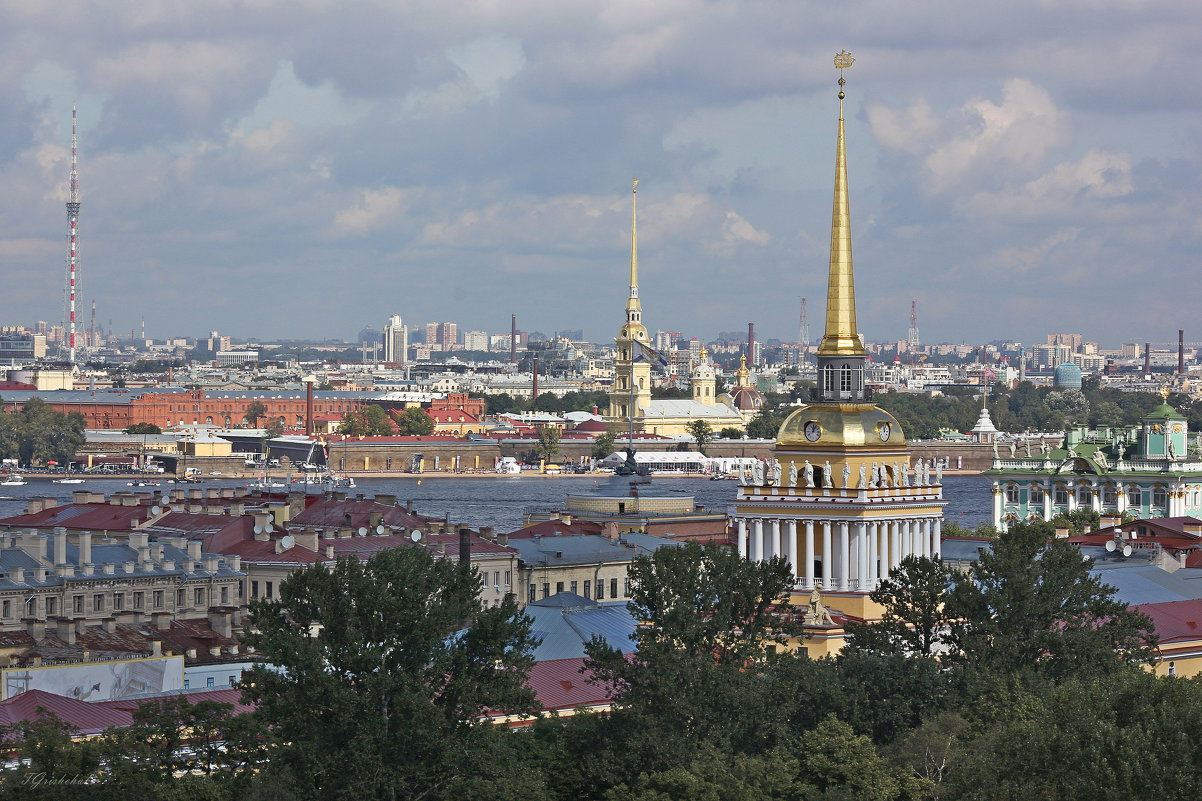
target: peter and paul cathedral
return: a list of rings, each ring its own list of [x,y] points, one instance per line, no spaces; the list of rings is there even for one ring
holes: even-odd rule
[[[783,555],[790,563],[795,577],[795,603],[821,609],[822,615],[807,615],[807,646],[815,657],[838,649],[842,642],[842,619],[878,619],[881,609],[866,597],[909,553],[938,557],[943,506],[941,471],[929,464],[911,464],[905,435],[895,418],[869,401],[865,393],[865,348],[857,327],[843,108],[844,71],[853,61],[845,51],[836,57],[840,90],[825,333],[817,352],[818,383],[812,403],[799,407],[786,418],[779,431],[772,461],[743,479],[735,503],[739,553],[757,561]]]

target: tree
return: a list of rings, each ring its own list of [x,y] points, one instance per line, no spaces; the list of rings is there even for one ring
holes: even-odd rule
[[[897,568],[870,593],[871,600],[883,606],[885,611],[878,623],[847,623],[848,648],[888,654],[932,656],[943,642],[949,621],[944,606],[945,596],[952,580],[952,572],[937,558],[909,555],[902,559]]]
[[[592,451],[593,458],[604,459],[614,452],[616,439],[614,433],[610,431],[606,431],[605,433],[598,435],[595,439]]]
[[[251,402],[246,408],[243,417],[244,422],[250,427],[254,428],[258,427],[259,420],[267,414],[267,407],[260,401],[256,400]]]
[[[434,421],[425,411],[417,407],[410,407],[402,414],[397,426],[399,432],[403,435],[427,436],[434,431]],[[389,434],[393,430],[390,425]]]
[[[718,432],[717,437],[723,439],[742,439],[746,433],[743,430],[735,427],[725,427]]]
[[[48,463],[52,461],[62,465],[70,462],[86,441],[84,417],[76,412],[66,414],[54,410],[39,398],[31,398],[22,405],[21,409],[11,414],[0,414],[0,458],[17,458],[21,464]]]
[[[995,541],[991,550],[982,552],[967,574],[956,576],[948,598],[949,642],[958,658],[969,665],[1006,673],[1037,673],[1055,681],[1074,676],[1094,676],[1112,672],[1124,664],[1150,661],[1156,641],[1151,620],[1113,597],[1115,591],[1090,572],[1092,561],[1065,540],[1055,538],[1051,524],[1041,522],[1014,524]]]
[[[755,416],[748,425],[747,434],[751,439],[775,439],[785,418],[784,413],[765,406]]]
[[[403,546],[381,552],[365,561],[342,558],[330,569],[316,565],[294,572],[282,582],[278,599],[251,601],[254,632],[245,636],[272,667],[255,666],[244,679],[244,698],[260,705],[258,713],[280,739],[266,770],[291,779],[301,797],[410,799],[447,796],[443,789],[470,778],[476,759],[470,758],[492,724],[477,722],[488,709],[528,713],[535,699],[525,684],[534,643],[529,619],[521,615],[511,594],[495,607],[482,607],[477,597],[483,582],[475,568],[431,555],[423,547]]]
[[[794,580],[788,563],[780,558],[754,563],[725,548],[687,544],[681,547],[661,547],[651,555],[638,557],[630,565],[631,594],[629,608],[635,619],[646,622],[636,632],[637,651],[628,657],[596,637],[586,645],[586,665],[598,680],[613,687],[616,707],[634,721],[634,727],[662,738],[684,738],[690,746],[703,741],[722,747],[742,746],[771,735],[765,719],[773,713],[765,704],[775,675],[769,649],[778,647],[799,630],[787,600]],[[770,666],[748,671],[750,665],[766,665]]]
[[[693,438],[700,453],[705,454],[705,448],[709,442],[714,438],[713,429],[707,420],[693,420],[686,427],[687,431]]]
[[[538,426],[537,432],[538,440],[537,451],[541,458],[550,460],[554,454],[558,452],[561,435],[560,431],[557,427],[549,425]]]
[[[142,422],[133,424],[125,429],[124,432],[130,434],[161,434],[162,431],[160,427],[152,423]]]

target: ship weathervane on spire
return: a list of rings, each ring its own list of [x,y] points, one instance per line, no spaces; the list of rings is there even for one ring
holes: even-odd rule
[[[843,87],[846,82],[844,76],[844,70],[851,67],[855,60],[849,52],[845,50],[841,50],[834,58],[834,65],[839,70],[840,76],[838,82],[840,87],[840,91],[838,96],[841,101],[845,96],[843,91]]]

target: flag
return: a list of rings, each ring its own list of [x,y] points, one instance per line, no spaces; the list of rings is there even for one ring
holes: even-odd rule
[[[636,362],[640,362],[644,361],[664,367],[668,367],[668,362],[667,358],[650,347],[638,340],[632,340],[632,361]]]

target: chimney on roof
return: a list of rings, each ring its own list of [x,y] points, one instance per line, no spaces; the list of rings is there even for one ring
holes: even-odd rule
[[[406,501],[406,512],[411,515],[414,511],[414,501],[410,499]]]
[[[112,617],[109,617],[102,620],[102,630],[106,633],[110,634],[115,633],[117,623],[116,619]]]
[[[195,561],[200,561],[202,554],[202,547],[203,543],[199,540],[188,540],[187,545],[187,552],[189,558]]]
[[[169,630],[172,616],[170,612],[158,611],[151,614],[151,621],[156,630]]]
[[[495,540],[496,537],[494,528],[490,526],[485,526],[480,528],[480,535],[483,539],[490,540]]]
[[[325,545],[325,558],[331,560],[335,559],[334,549],[334,545]]]
[[[460,526],[458,531],[459,537],[459,561],[461,565],[465,565],[470,564],[471,556],[471,531],[470,527],[464,526]]]
[[[232,637],[232,614],[228,611],[217,609],[211,609],[208,614],[209,624],[212,629],[220,636],[227,639]]]
[[[152,639],[149,643],[151,656],[156,657],[161,656],[161,641],[156,639]]]
[[[92,562],[92,531],[81,531],[78,536],[79,543],[78,548],[78,564],[81,569],[86,566],[90,566]]]
[[[73,623],[70,619],[63,617],[55,619],[56,629],[56,634],[58,638],[69,645],[74,645],[76,640],[76,632]]]
[[[26,628],[27,633],[36,641],[40,641],[45,638],[46,622],[42,620],[29,618],[25,620]]]
[[[397,496],[393,494],[376,493],[374,497],[375,502],[390,507],[395,507],[397,504]]]
[[[498,544],[502,546],[508,546],[509,542],[509,537],[508,533],[502,533],[498,535],[497,540]]]
[[[186,659],[191,660],[195,660],[197,657],[197,650],[194,648],[188,648],[185,652]]]
[[[58,526],[53,529],[54,543],[54,565],[59,566],[66,564],[66,551],[67,535],[65,527]]]

